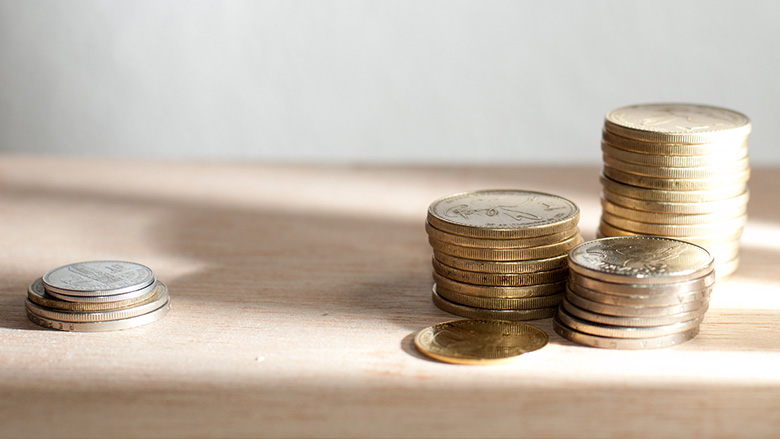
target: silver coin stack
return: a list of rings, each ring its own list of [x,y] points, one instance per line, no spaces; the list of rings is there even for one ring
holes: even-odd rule
[[[641,349],[667,347],[692,339],[697,333],[708,306],[710,294],[715,282],[714,259],[706,249],[686,242],[659,237],[633,236],[598,239],[583,243],[571,250],[569,259],[570,275],[565,297],[554,320],[554,330],[561,336],[577,343],[601,348],[624,349]]]
[[[34,281],[29,287],[26,303],[27,315],[32,322],[48,328],[66,331],[108,331],[125,329],[143,325],[159,320],[169,311],[170,299],[166,285],[157,279],[151,269],[140,264],[121,261],[89,261],[71,264],[53,269]]]

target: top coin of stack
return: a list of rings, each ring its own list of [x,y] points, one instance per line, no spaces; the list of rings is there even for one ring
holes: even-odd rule
[[[739,241],[747,216],[749,166],[747,142],[752,125],[746,116],[730,110],[708,106],[684,104],[645,104],[615,109],[606,114],[602,142],[604,169],[602,177],[602,216],[598,236],[648,235],[673,238],[704,246],[714,256],[718,277],[728,276],[736,270],[739,259]]]
[[[30,285],[26,305],[28,317],[35,323],[49,328],[68,331],[106,331],[124,329],[147,324],[160,319],[168,312],[170,301],[167,287],[157,279],[150,268],[136,263],[120,261],[89,261],[66,265],[49,271]]]
[[[434,303],[445,311],[473,319],[526,320],[552,317],[562,297],[568,272],[566,259],[570,249],[582,241],[578,230],[579,208],[571,202],[558,196],[542,193],[517,190],[485,190],[451,195],[435,201],[429,206],[426,228],[433,251],[434,280],[433,295]]]

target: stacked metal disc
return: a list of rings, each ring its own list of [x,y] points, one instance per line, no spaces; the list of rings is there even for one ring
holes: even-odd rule
[[[578,230],[579,209],[573,202],[557,196],[543,193],[516,190],[486,190],[452,195],[436,200],[429,206],[426,228],[433,251],[433,301],[439,308],[457,315],[471,318],[517,321],[553,317],[562,298],[568,273],[567,256],[570,249],[582,241]]]
[[[157,279],[150,268],[136,263],[120,261],[89,261],[66,265],[49,271],[30,285],[26,302],[27,313],[30,320],[39,325],[49,328],[68,331],[105,331],[125,329],[143,325],[159,320],[169,311],[170,299],[166,285]]]
[[[739,260],[739,242],[747,217],[749,167],[747,142],[751,127],[749,119],[740,113],[716,107],[682,104],[649,104],[619,108],[606,114],[602,143],[604,169],[602,179],[602,214],[599,236],[647,235],[668,237],[698,244],[708,249],[714,257],[719,278],[730,275],[736,270]]]
[[[684,342],[694,337],[707,310],[711,291],[715,282],[713,257],[702,247],[682,241],[656,237],[638,236],[601,238],[583,243],[572,249],[569,258],[570,275],[565,297],[553,322],[554,330],[561,336],[577,343],[596,347],[619,349],[641,349],[665,347]]]

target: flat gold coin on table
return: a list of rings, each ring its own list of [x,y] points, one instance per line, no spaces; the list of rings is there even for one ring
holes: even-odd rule
[[[449,363],[472,365],[505,364],[515,361],[519,355],[543,348],[548,343],[548,336],[544,331],[524,323],[495,320],[456,320],[438,324],[424,329],[417,333],[414,340],[416,348],[425,355],[436,360]]]

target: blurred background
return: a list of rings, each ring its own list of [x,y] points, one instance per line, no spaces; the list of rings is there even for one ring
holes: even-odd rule
[[[780,2],[758,1],[444,1],[10,1],[0,0],[0,152],[91,156],[274,161],[304,163],[435,164],[600,164],[599,141],[604,112],[619,106],[649,102],[690,102],[724,106],[747,114],[754,123],[750,143],[752,167],[780,164],[778,105],[780,101],[780,35],[777,25]]]

